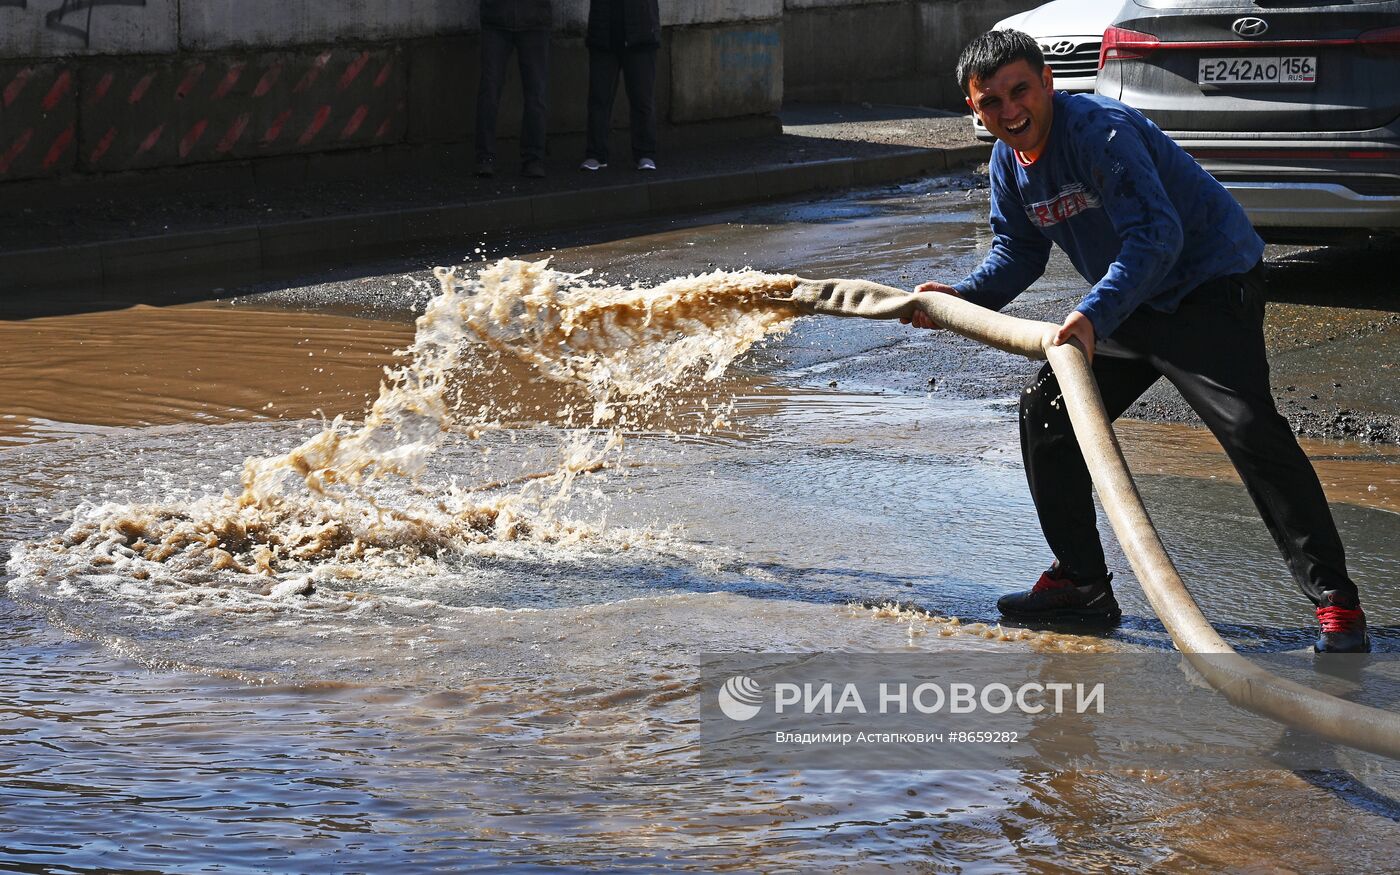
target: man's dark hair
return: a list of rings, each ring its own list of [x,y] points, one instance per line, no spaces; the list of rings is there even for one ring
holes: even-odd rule
[[[1045,66],[1043,53],[1034,39],[1027,34],[1016,30],[991,30],[975,38],[964,48],[957,63],[956,74],[965,95],[969,94],[969,84],[972,79],[986,79],[1004,66],[1019,60],[1026,60],[1038,76]]]

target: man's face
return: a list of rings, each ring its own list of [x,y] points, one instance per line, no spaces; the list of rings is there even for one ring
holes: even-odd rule
[[[974,78],[969,81],[967,103],[993,136],[1033,159],[1038,158],[1049,137],[1053,115],[1053,74],[1048,65],[1038,75],[1027,60],[1019,59],[1001,67],[985,79]]]

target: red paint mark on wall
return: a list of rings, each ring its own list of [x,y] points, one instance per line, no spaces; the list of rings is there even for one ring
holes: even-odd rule
[[[24,131],[11,145],[4,154],[0,154],[0,174],[6,173],[13,162],[22,154],[32,138],[34,133],[33,127]]]
[[[202,63],[197,63],[188,69],[185,76],[181,82],[177,87],[175,94],[176,99],[184,99],[195,87],[205,71],[206,65]]]
[[[156,74],[153,72],[147,74],[133,86],[128,98],[129,104],[135,104],[141,101],[144,97],[155,78]]]
[[[388,79],[393,67],[393,60],[386,62],[377,75],[373,83],[375,88],[379,88],[383,86]]]
[[[218,100],[226,96],[235,86],[239,80],[244,70],[246,65],[240,62],[235,64],[230,67],[225,76],[213,93],[213,99]]]
[[[355,110],[350,119],[344,127],[340,135],[340,139],[345,139],[354,135],[364,122],[369,112],[368,106],[362,104]]]
[[[118,134],[117,128],[113,126],[109,128],[94,148],[89,157],[89,164],[96,164],[107,152],[115,140]]]
[[[160,140],[166,125],[161,124],[149,133],[139,146],[136,153],[138,156],[151,150]]]
[[[283,127],[293,114],[292,109],[287,109],[277,116],[264,134],[263,141],[266,144],[270,144],[276,141],[280,137]]]
[[[390,131],[394,122],[399,114],[405,107],[401,101],[389,114],[380,125],[375,134],[376,139],[384,139]]]
[[[298,139],[298,144],[304,146],[309,144],[319,133],[329,119],[332,109],[330,105],[323,105],[317,111],[311,122]]]
[[[293,89],[294,93],[299,93],[307,89],[318,79],[331,57],[331,52],[327,51],[318,56],[299,82]]]
[[[32,68],[23,68],[11,81],[4,90],[3,95],[3,103],[5,107],[11,106],[18,98],[28,81],[32,77],[33,72]]]
[[[370,58],[369,51],[364,51],[349,64],[339,80],[337,87],[337,91],[343,91],[350,86],[362,71],[367,64]]]
[[[261,98],[269,92],[280,76],[283,64],[277,63],[268,69],[260,79],[253,92],[253,98]]]
[[[43,160],[42,166],[45,170],[52,168],[61,158],[73,141],[75,134],[75,124],[70,124],[55,140]]]
[[[98,81],[94,86],[89,96],[88,105],[95,105],[100,102],[105,97],[114,81],[115,75],[111,72],[106,72]]]
[[[231,150],[242,136],[251,120],[251,114],[244,113],[233,122],[215,149],[216,154],[225,154]]]
[[[203,136],[208,126],[207,119],[201,119],[192,126],[181,140],[178,148],[180,157],[187,157],[190,152]]]
[[[73,81],[73,75],[71,71],[65,69],[59,76],[49,91],[43,99],[41,105],[45,112],[51,112],[69,91]]]

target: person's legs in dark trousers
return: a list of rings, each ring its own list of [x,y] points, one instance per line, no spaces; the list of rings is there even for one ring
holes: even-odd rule
[[[1074,433],[1057,379],[1047,363],[1020,397],[1021,446],[1025,472],[1044,536],[1059,564],[1060,573],[1076,581],[1102,580],[1107,572],[1091,491],[1092,482]],[[1094,358],[1092,367],[1109,419],[1116,419],[1161,376],[1158,370],[1142,358],[1127,357],[1138,319],[1132,316],[1118,331],[1125,344],[1119,344],[1125,357],[1110,355],[1101,350]]]
[[[513,45],[510,32],[497,28],[483,27],[480,34],[480,69],[476,121],[476,159],[479,165],[492,162],[495,156],[496,130],[500,96],[504,81],[504,75]]]
[[[1316,606],[1322,603],[1324,591],[1335,591],[1351,603],[1358,593],[1346,570],[1344,550],[1319,480],[1286,420],[1277,411],[1271,393],[1262,327],[1264,290],[1262,268],[1248,274],[1214,280],[1191,293],[1172,317],[1159,317],[1152,360],[1173,383],[1214,434],[1233,463],[1300,589]]]
[[[516,36],[519,72],[521,77],[523,103],[521,127],[521,162],[542,161],[545,155],[546,145],[548,108],[547,97],[550,41],[550,32],[546,30],[521,31]]]
[[[1315,472],[1271,398],[1262,328],[1263,292],[1262,274],[1214,280],[1191,293],[1173,315],[1141,307],[1117,331],[1111,346],[1132,351],[1138,358],[1116,358],[1102,352],[1094,358],[1094,371],[1109,418],[1116,418],[1161,374],[1169,378],[1218,439],[1237,470],[1301,590],[1317,605],[1324,591],[1336,591],[1348,602],[1356,598],[1356,587],[1347,575],[1342,544]],[[1047,367],[1021,397],[1022,457],[1044,534],[1064,572],[1074,578],[1092,579],[1105,573],[1088,476],[1055,380]]]
[[[593,158],[604,164],[608,163],[612,111],[621,65],[619,53],[589,49],[589,86],[587,124],[586,158]]]
[[[630,109],[631,144],[634,162],[655,157],[657,145],[657,126],[655,104],[655,86],[657,47],[627,50],[623,55],[623,71]]]

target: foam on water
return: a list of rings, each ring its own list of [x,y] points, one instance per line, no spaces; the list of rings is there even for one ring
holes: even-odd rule
[[[280,603],[312,595],[318,580],[350,579],[397,570],[417,575],[439,558],[506,543],[528,544],[545,553],[587,543],[590,550],[619,551],[650,544],[665,552],[671,540],[665,533],[608,528],[600,515],[572,520],[567,512],[582,477],[618,467],[628,425],[667,405],[667,391],[696,376],[713,380],[758,340],[788,330],[797,314],[768,298],[790,292],[795,278],[745,271],[688,276],[653,287],[610,285],[554,270],[545,262],[501,261],[470,277],[439,268],[440,291],[428,304],[402,366],[387,369],[379,395],[358,425],[339,418],[285,453],[246,460],[240,490],[181,500],[139,503],[90,503],[77,507],[65,532],[14,548],[9,565],[18,592],[43,590],[54,596],[91,587],[173,606],[235,600]],[[486,376],[504,356],[526,364],[541,377],[584,392],[583,410],[566,409],[568,427],[549,470],[467,484],[432,468],[445,438],[454,434],[490,454],[487,435],[508,430],[515,409],[507,396],[464,410],[454,386]],[[701,429],[724,423],[722,407]]]

